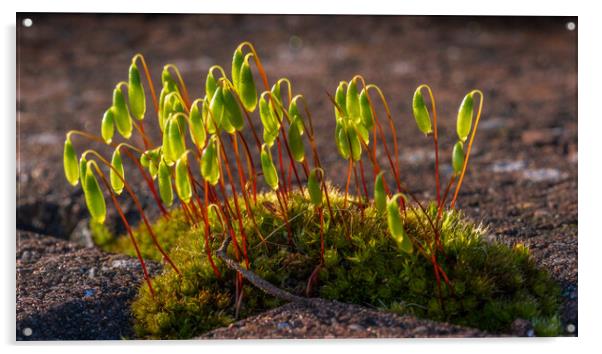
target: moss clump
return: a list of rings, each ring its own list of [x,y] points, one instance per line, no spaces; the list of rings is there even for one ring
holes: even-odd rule
[[[321,269],[313,295],[350,303],[366,304],[390,311],[480,328],[492,332],[507,332],[513,320],[520,318],[533,320],[537,335],[555,335],[559,333],[558,308],[559,289],[545,271],[537,268],[527,249],[521,245],[510,248],[504,245],[485,241],[482,237],[484,230],[468,221],[457,211],[444,212],[441,234],[446,255],[440,254],[438,261],[449,277],[453,291],[443,283],[439,294],[431,263],[418,253],[406,254],[399,252],[387,231],[386,216],[378,214],[374,208],[365,209],[363,215],[351,200],[345,209],[343,198],[335,191],[330,197],[336,220],[346,220],[342,223],[330,220],[329,213],[325,211],[325,267]],[[187,338],[233,321],[235,317],[235,273],[228,271],[215,256],[216,262],[222,274],[221,280],[216,278],[209,264],[203,245],[203,228],[187,226],[180,211],[174,210],[169,222],[163,219],[155,222],[156,234],[184,275],[180,279],[169,267],[152,281],[157,295],[153,300],[145,284],[141,285],[139,293],[132,307],[138,335],[155,338]],[[274,212],[277,201],[273,193],[260,195],[254,211],[257,225],[267,241],[263,243],[245,214],[251,269],[275,285],[299,295],[303,294],[309,277],[319,262],[319,219],[309,201],[298,194],[291,195],[288,212],[294,247],[288,245],[287,229],[281,216]],[[265,294],[246,283],[238,317],[246,316],[280,305],[280,301]],[[407,233],[420,240],[428,239],[427,217],[420,212],[408,209],[404,221]],[[145,257],[155,259],[160,258],[143,226],[135,231]],[[134,254],[126,237],[106,244],[105,249]],[[214,252],[223,240],[223,231],[216,226],[211,243]],[[432,205],[427,212],[434,218],[436,209]]]

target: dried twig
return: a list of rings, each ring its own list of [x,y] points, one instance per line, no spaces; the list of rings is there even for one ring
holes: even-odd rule
[[[246,269],[234,260],[228,257],[226,251],[231,239],[227,236],[216,253],[219,258],[225,263],[227,267],[239,273],[252,284],[261,290],[270,295],[288,302],[307,303],[311,303],[314,299],[297,296],[275,286],[253,272]]]

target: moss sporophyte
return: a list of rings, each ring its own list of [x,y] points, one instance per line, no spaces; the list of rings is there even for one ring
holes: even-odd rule
[[[319,158],[311,112],[303,95],[294,92],[291,81],[283,77],[271,85],[254,45],[244,41],[234,52],[230,77],[221,66],[212,66],[206,76],[204,97],[192,99],[178,68],[170,63],[163,68],[158,96],[144,56],[138,54],[132,58],[127,82],[118,82],[113,92],[112,106],[102,116],[100,135],[75,130],[67,132],[63,157],[66,179],[74,186],[81,183],[97,244],[109,251],[126,253],[138,257],[145,280],[132,307],[137,335],[156,338],[187,338],[288,301],[303,301],[316,296],[480,328],[495,332],[506,332],[517,317],[531,320],[544,336],[559,333],[558,288],[545,271],[537,268],[526,247],[518,243],[514,248],[483,240],[484,228],[466,219],[455,207],[465,175],[483,106],[482,91],[470,91],[461,102],[457,118],[458,141],[451,150],[452,176],[443,191],[440,185],[436,100],[429,85],[419,85],[411,103],[418,130],[433,140],[436,201],[421,202],[402,182],[396,125],[409,122],[395,119],[382,89],[358,75],[339,84],[333,95],[327,94],[334,111],[334,139],[339,154],[347,161],[346,182],[342,190],[328,182],[328,171]],[[134,173],[140,174],[161,215],[152,223],[131,183]],[[106,219],[106,195],[124,223],[127,237],[112,236],[102,224]],[[79,158],[72,141],[76,136],[111,147],[110,160],[94,149],[84,149]],[[162,137],[156,142],[144,128],[149,123],[145,87],[153,102],[152,111]],[[121,206],[126,198],[132,199],[142,222],[138,227],[130,225]],[[143,259],[165,262],[163,273],[151,279]],[[254,78],[259,75],[264,91],[258,92]],[[381,148],[387,161],[382,165],[378,158]],[[115,129],[125,142],[116,142]],[[386,138],[384,130],[389,129],[393,139]],[[428,93],[429,110],[422,93]],[[475,97],[479,100],[475,116]]]

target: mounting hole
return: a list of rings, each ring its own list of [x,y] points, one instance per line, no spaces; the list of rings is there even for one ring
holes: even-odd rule
[[[22,23],[24,27],[31,27],[33,24],[33,22],[31,18],[27,18],[23,19]]]
[[[570,21],[566,23],[566,26],[567,30],[572,31],[574,31],[576,28],[576,24],[574,22]]]

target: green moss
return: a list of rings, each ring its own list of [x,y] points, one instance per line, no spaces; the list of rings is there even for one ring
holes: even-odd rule
[[[559,289],[546,272],[537,268],[527,249],[521,245],[510,248],[502,244],[486,242],[483,238],[483,228],[470,222],[458,211],[444,212],[441,234],[445,255],[439,253],[438,260],[451,281],[452,290],[443,283],[439,294],[432,264],[420,253],[407,254],[399,252],[387,231],[386,216],[378,214],[374,208],[365,209],[364,215],[350,202],[345,210],[342,195],[333,191],[330,198],[336,218],[346,223],[331,221],[329,213],[325,210],[325,267],[321,269],[313,295],[345,302],[375,306],[390,311],[480,328],[492,332],[506,332],[517,317],[532,320],[538,335],[555,335],[559,333],[558,307]],[[155,338],[187,338],[232,322],[235,317],[235,274],[214,258],[223,277],[217,279],[210,266],[204,247],[203,228],[187,226],[180,210],[173,210],[169,221],[162,218],[153,225],[162,245],[183,273],[181,279],[167,266],[162,274],[152,279],[156,294],[152,299],[145,284],[141,285],[139,293],[132,307],[138,336]],[[309,201],[297,194],[291,195],[288,210],[294,247],[288,245],[287,229],[277,211],[277,202],[273,193],[259,195],[254,211],[256,222],[267,242],[262,242],[248,215],[244,215],[251,269],[275,285],[297,294],[304,294],[308,279],[319,262],[320,224]],[[280,305],[278,301],[246,283],[238,317],[244,317]],[[408,208],[404,221],[408,234],[427,245],[430,236],[426,215]],[[146,259],[162,259],[153,245],[144,225],[134,232]],[[105,250],[133,254],[133,248],[126,236],[105,244]],[[210,247],[214,253],[221,243],[223,230],[215,226]],[[427,212],[434,218],[435,209],[432,205]],[[234,257],[232,244],[229,251]]]
[[[96,245],[108,251],[110,245],[115,244],[118,239],[108,229],[105,224],[97,222],[91,219],[89,225],[93,240]]]
[[[554,316],[550,317],[537,317],[532,320],[535,333],[538,336],[548,337],[557,336],[562,330],[562,325],[559,316]]]

